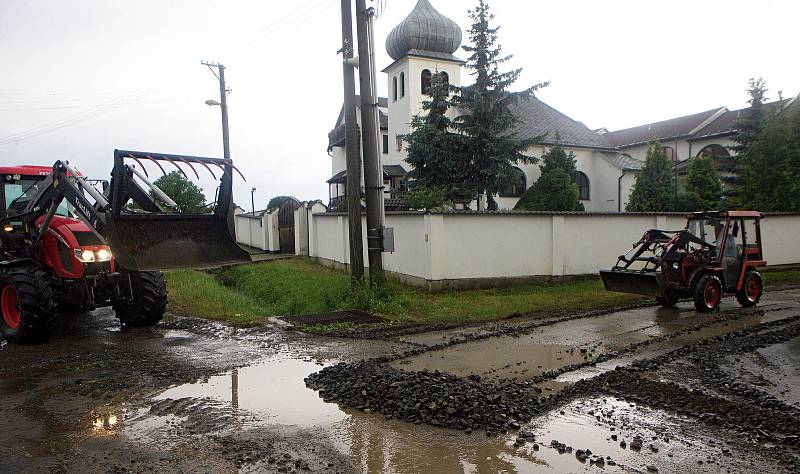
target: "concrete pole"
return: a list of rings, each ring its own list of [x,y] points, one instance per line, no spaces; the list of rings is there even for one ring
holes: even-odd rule
[[[355,89],[354,66],[348,60],[353,58],[352,14],[351,9],[352,0],[341,0],[343,69],[344,93],[345,148],[346,152],[347,188],[346,193],[347,199],[349,230],[350,260],[351,277],[354,284],[363,281],[364,271],[360,191],[361,185],[361,159],[359,155],[359,148],[357,128]]]
[[[226,100],[227,93],[224,74],[225,70],[225,66],[219,63],[218,68],[219,74],[220,94],[221,98],[220,100],[222,120],[223,136],[223,155],[226,160],[230,160],[229,132],[228,117],[227,98]]]
[[[371,37],[372,10],[367,10],[365,0],[356,0],[356,18],[358,42],[362,129],[362,136],[367,214],[367,231],[370,280],[374,282],[381,282],[383,278],[382,253],[383,249],[383,229],[382,225],[383,207],[383,173],[378,146],[377,99],[374,93],[374,79],[371,49],[374,43]]]

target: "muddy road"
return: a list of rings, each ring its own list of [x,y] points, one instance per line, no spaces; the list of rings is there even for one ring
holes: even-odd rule
[[[473,327],[376,339],[335,338],[304,335],[273,323],[244,331],[194,318],[174,317],[155,328],[123,330],[109,309],[63,316],[56,334],[47,344],[24,346],[0,343],[0,472],[599,472],[800,472],[800,289],[769,291],[758,308],[742,310],[727,298],[718,314],[700,315],[686,302],[674,310],[650,307],[604,314],[571,315],[538,320],[520,319]]]

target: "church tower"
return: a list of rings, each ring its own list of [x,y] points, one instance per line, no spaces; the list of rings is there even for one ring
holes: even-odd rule
[[[409,125],[412,117],[420,112],[432,74],[440,74],[451,84],[460,85],[460,71],[464,61],[453,55],[461,45],[462,32],[457,23],[441,14],[435,9],[428,0],[419,0],[412,12],[389,33],[386,42],[387,53],[395,61],[382,71],[387,74],[388,84],[388,110],[389,154],[384,159],[384,165],[389,165],[404,164],[406,144],[401,141],[400,137],[409,132]]]

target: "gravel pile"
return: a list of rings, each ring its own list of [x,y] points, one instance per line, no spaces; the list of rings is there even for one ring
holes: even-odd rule
[[[487,435],[519,429],[520,424],[528,421],[548,407],[550,398],[541,395],[541,389],[522,383],[506,382],[492,383],[482,382],[477,374],[464,378],[437,371],[406,372],[372,362],[361,362],[352,364],[342,363],[328,367],[306,378],[306,385],[318,391],[325,401],[335,401],[344,406],[370,412],[383,413],[386,418],[395,418],[418,424],[422,423],[467,431],[485,430]]]

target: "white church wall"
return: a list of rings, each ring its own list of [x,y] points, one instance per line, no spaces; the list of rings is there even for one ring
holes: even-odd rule
[[[649,229],[679,230],[685,226],[685,217],[681,215],[600,214],[492,213],[457,214],[389,213],[386,217],[386,225],[394,228],[395,252],[384,254],[385,270],[409,283],[432,288],[492,286],[529,277],[591,274],[615,264],[617,255],[623,253]],[[330,265],[348,264],[347,218],[343,215],[314,213],[310,223],[310,256]],[[798,264],[800,260],[794,238],[800,231],[800,215],[771,215],[762,221],[762,233],[765,246],[765,256],[771,265]]]

